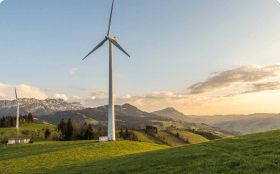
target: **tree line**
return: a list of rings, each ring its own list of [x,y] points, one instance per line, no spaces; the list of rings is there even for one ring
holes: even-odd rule
[[[4,116],[0,118],[0,128],[12,127],[16,127],[16,116]],[[25,116],[20,115],[19,118],[19,127],[20,127],[28,123],[34,123],[33,115],[30,113],[27,115],[23,115]]]
[[[86,122],[81,126],[77,123],[69,118],[68,122],[67,120],[66,122],[62,117],[62,119],[58,124],[56,129],[54,130],[55,129],[50,130],[50,129],[43,130],[45,134],[45,138],[49,140],[71,141],[80,140],[98,140],[100,136],[108,136],[108,126],[104,126],[102,129],[101,126],[98,130],[94,129],[94,127]],[[116,129],[116,138],[120,140],[122,139],[125,140],[138,141],[138,140],[137,136],[133,133],[133,131],[128,129],[132,129],[131,127],[127,127],[124,123],[121,127],[117,128]]]
[[[202,136],[209,140],[221,139],[223,137],[221,137],[210,132],[208,132],[201,130],[190,129],[186,129],[186,131],[188,131]]]

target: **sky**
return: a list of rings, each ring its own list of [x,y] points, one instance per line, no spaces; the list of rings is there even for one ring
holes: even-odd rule
[[[215,115],[265,113],[279,113],[280,95],[280,48],[280,3],[276,0],[229,0],[225,1],[189,0],[115,0],[111,30],[111,37],[117,37],[119,44],[132,56],[128,57],[116,47],[113,48],[114,54],[114,84],[115,104],[129,103],[145,111],[150,112],[163,109],[167,107],[172,107],[187,115]],[[86,107],[96,107],[108,104],[109,73],[109,41],[84,60],[82,60],[91,50],[103,40],[107,33],[112,0],[57,1],[51,0],[46,1],[28,0],[0,0],[0,57],[1,63],[0,74],[0,100],[15,100],[14,88],[16,86],[19,98],[34,98],[42,100],[48,98],[62,98],[68,102],[79,102]]]

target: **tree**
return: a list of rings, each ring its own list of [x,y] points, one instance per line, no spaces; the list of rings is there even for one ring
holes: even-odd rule
[[[27,122],[30,123],[34,123],[34,121],[32,113],[29,113],[27,117]]]
[[[126,126],[124,139],[127,139],[129,137],[128,128]]]
[[[67,140],[71,140],[72,139],[73,127],[71,119],[69,118],[68,122],[67,120],[67,124],[66,127],[67,125],[67,130],[65,134],[65,139]]]
[[[123,128],[121,126],[120,131],[120,137],[123,137]]]
[[[5,132],[3,130],[0,134],[0,143],[4,137]]]
[[[45,138],[48,138],[50,135],[51,134],[49,128],[46,128],[45,134]]]
[[[87,129],[88,135],[88,140],[90,140],[94,139],[94,129],[91,124],[88,124],[88,131]]]
[[[45,134],[44,130],[40,130],[38,133],[38,137],[41,138],[42,138],[46,135]]]
[[[37,129],[33,130],[31,132],[30,131],[31,137],[33,140],[33,142],[35,137],[36,139],[36,134],[37,130],[35,130]]]
[[[24,135],[27,137],[28,134],[29,136],[29,131],[27,130],[23,130],[22,133]]]
[[[18,129],[13,129],[12,132],[12,138],[14,138],[18,137],[19,131]]]
[[[79,136],[80,128],[80,127],[78,123],[77,124],[75,120],[72,121],[73,131],[72,136],[72,140],[78,140],[80,135]]]
[[[58,123],[57,128],[59,130],[61,130],[63,138],[64,137],[65,137],[67,129],[66,123],[62,117],[62,120]]]

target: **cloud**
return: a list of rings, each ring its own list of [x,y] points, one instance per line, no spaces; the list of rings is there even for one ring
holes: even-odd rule
[[[75,72],[76,71],[80,69],[77,68],[73,68],[69,70],[70,74],[74,74]]]
[[[104,91],[99,91],[97,92],[92,93],[89,95],[94,96],[108,96],[108,92]]]
[[[15,98],[15,91],[14,87],[16,87],[17,91],[17,94],[18,98],[33,98],[43,100],[49,97],[43,92],[40,89],[32,87],[29,86],[24,84],[18,85],[12,85],[0,83],[0,92],[1,100],[14,100]]]
[[[224,96],[227,97],[232,97],[238,95],[252,93],[265,91],[270,90],[279,90],[280,88],[280,82],[278,81],[274,81],[272,82],[260,83],[256,83],[249,85],[254,89],[250,90],[249,90],[242,92],[237,92]]]
[[[2,2],[5,0],[0,0],[0,5],[1,3]]]
[[[91,87],[87,89],[83,88],[79,88],[81,92],[82,91],[90,91],[95,89],[97,87],[95,86],[91,86]]]
[[[276,73],[279,73],[280,69],[280,65],[272,65],[263,67],[251,66],[242,66],[238,68],[231,70],[227,70],[220,73],[215,72],[214,74],[219,74],[215,76],[208,79],[204,82],[199,82],[193,85],[188,88],[186,88],[190,90],[189,94],[201,94],[211,92],[221,88],[229,87],[235,85],[239,83],[250,83],[257,82],[268,79],[279,77],[280,76]]]
[[[49,88],[47,88],[43,90],[47,91],[53,91],[53,90]]]
[[[56,99],[60,98],[65,100],[66,101],[69,99],[63,94],[55,94],[50,96],[47,98],[52,98]]]
[[[80,97],[78,96],[73,95],[75,96],[70,96],[68,99],[68,100],[73,99],[80,99]]]

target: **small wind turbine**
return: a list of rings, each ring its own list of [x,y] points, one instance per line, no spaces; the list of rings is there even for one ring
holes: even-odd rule
[[[83,60],[100,47],[108,40],[109,40],[109,96],[108,115],[108,140],[114,141],[115,139],[115,122],[114,109],[113,90],[113,44],[128,56],[130,57],[130,55],[117,43],[118,41],[116,37],[110,37],[110,33],[111,23],[112,14],[114,2],[114,0],[112,2],[111,12],[110,15],[108,31],[107,36],[105,36],[105,39],[100,43],[87,55],[81,60]]]
[[[17,112],[16,125],[17,130],[19,127],[19,99],[18,101],[16,89],[15,87],[15,93],[17,104]]]

